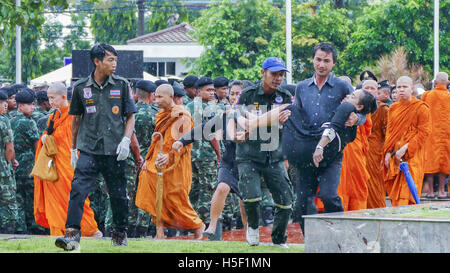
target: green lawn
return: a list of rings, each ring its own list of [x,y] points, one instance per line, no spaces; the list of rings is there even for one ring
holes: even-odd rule
[[[111,239],[102,239],[82,238],[81,241],[80,253],[304,253],[304,244],[290,244],[288,249],[283,249],[269,244],[263,243],[258,246],[249,247],[246,242],[215,241],[198,241],[176,240],[168,240],[160,241],[149,239],[128,239],[128,247],[113,247]],[[0,253],[62,253],[66,251],[56,247],[54,244],[56,237],[35,237],[26,239],[0,239]]]

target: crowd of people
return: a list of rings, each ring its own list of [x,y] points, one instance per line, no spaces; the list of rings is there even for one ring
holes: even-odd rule
[[[450,98],[448,73],[438,72],[429,91],[418,90],[412,79],[406,75],[391,83],[377,77],[370,71],[363,71],[354,87],[350,77],[333,75],[333,67],[338,62],[336,49],[330,43],[318,43],[311,52],[315,75],[294,85],[285,83],[285,73],[290,73],[282,60],[276,57],[267,58],[261,66],[261,79],[255,82],[243,79],[213,78],[190,75],[181,80],[129,81],[114,74],[117,63],[117,53],[111,45],[97,44],[91,49],[90,56],[95,68],[90,76],[79,80],[68,87],[58,82],[32,89],[25,84],[4,84],[0,89],[0,233],[21,234],[44,234],[57,236],[56,245],[67,250],[74,249],[82,236],[111,237],[115,245],[127,245],[127,238],[152,236],[156,239],[193,234],[195,239],[221,240],[221,231],[244,228],[248,245],[259,245],[259,226],[272,225],[272,240],[275,245],[286,248],[286,228],[291,221],[298,222],[304,234],[305,227],[302,215],[385,207],[388,199],[392,206],[410,205],[416,203],[399,168],[400,162],[407,162],[419,195],[431,198],[447,198],[450,169]]]

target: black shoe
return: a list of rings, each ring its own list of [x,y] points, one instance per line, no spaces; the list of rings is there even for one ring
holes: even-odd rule
[[[137,227],[136,228],[136,238],[147,237],[147,232],[148,228],[146,227],[139,226]]]
[[[71,251],[79,248],[80,245],[81,231],[75,228],[67,228],[65,232],[65,233],[64,237],[58,237],[55,242],[55,245],[60,248],[62,248],[67,251]]]
[[[127,234],[124,230],[124,232],[114,231],[112,234],[112,239],[114,246],[128,246],[127,239]]]

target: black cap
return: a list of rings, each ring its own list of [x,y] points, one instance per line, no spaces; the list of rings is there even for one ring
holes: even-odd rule
[[[363,81],[368,79],[372,79],[373,80],[378,81],[376,77],[373,72],[369,71],[370,70],[367,70],[363,71],[360,75],[360,80]]]
[[[159,80],[155,81],[155,83],[157,87],[163,84],[171,84],[167,81],[165,80]]]
[[[181,87],[177,85],[174,85],[173,88],[174,92],[174,96],[177,97],[182,97],[186,95],[186,93],[184,89],[184,88]]]
[[[150,92],[155,92],[157,85],[151,81],[145,80],[140,80],[136,82],[135,87],[147,92],[152,93]]]
[[[24,88],[18,92],[17,93],[15,97],[16,102],[19,103],[30,103],[34,102],[35,98],[35,96],[34,91],[28,88]]]
[[[203,77],[198,80],[197,79],[196,86],[198,88],[200,88],[206,85],[214,84],[213,83],[213,82],[211,78],[207,77]]]
[[[183,81],[183,83],[184,87],[188,88],[191,87],[195,87],[195,86],[196,81],[197,83],[198,77],[193,75],[188,75],[190,76],[185,77]]]
[[[386,88],[390,89],[391,87],[391,85],[389,85],[388,80],[384,80],[378,83],[378,89]]]
[[[0,89],[0,101],[4,101],[8,100],[8,94],[2,89]]]
[[[228,86],[229,82],[228,78],[221,76],[217,76],[219,77],[214,78],[213,83],[215,88],[219,88],[221,87]]]
[[[49,101],[47,94],[47,91],[41,90],[36,93],[36,98],[39,104],[40,103],[45,102],[45,101]]]

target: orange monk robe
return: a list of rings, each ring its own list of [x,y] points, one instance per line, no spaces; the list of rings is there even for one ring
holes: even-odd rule
[[[432,124],[432,129],[431,134],[425,146],[425,166],[424,170],[425,174],[432,174],[439,173],[450,174],[450,97],[450,93],[444,85],[437,85],[435,89],[426,92],[422,95],[421,99],[428,104],[430,108]]]
[[[428,105],[424,102],[412,96],[412,100],[404,102],[399,101],[390,106],[388,116],[388,124],[385,141],[383,149],[383,159],[387,153],[393,153],[409,142],[407,150],[402,160],[408,163],[410,172],[417,189],[418,195],[421,196],[424,173],[424,163],[425,153],[424,144],[428,139],[432,127],[430,110]],[[390,158],[389,163],[389,167],[387,169],[383,161],[383,171],[385,186],[390,199],[393,206],[398,206],[416,204],[410,191],[403,173],[399,168],[400,162],[396,160],[395,156]]]
[[[60,109],[61,113],[61,117],[56,113],[54,125],[54,131],[52,135],[55,139],[57,146],[58,152],[54,159],[58,175],[58,181],[52,182],[42,180],[35,176],[34,179],[34,213],[36,223],[46,228],[50,228],[50,235],[55,236],[60,236],[64,235],[72,180],[74,175],[74,171],[70,163],[71,159],[70,149],[72,146],[72,117],[68,114],[69,106]],[[81,226],[82,236],[90,236],[98,230],[97,223],[94,218],[94,213],[90,206],[90,200],[87,198],[84,204]],[[35,159],[37,158],[43,146],[41,141],[38,141]],[[47,134],[46,130],[43,134]],[[52,119],[53,113],[50,117]]]
[[[366,117],[366,122],[362,125],[357,127],[357,134],[355,139],[351,142],[347,144],[343,151],[342,167],[340,177],[340,183],[338,187],[338,195],[340,196],[345,211],[366,209],[368,192],[367,185],[367,181],[369,178],[369,174],[366,167],[366,160],[368,149],[368,138],[370,134],[372,126],[371,116],[369,113]]]
[[[383,153],[383,148],[387,124],[389,106],[381,101],[377,101],[378,107],[374,114],[372,116],[372,121],[373,125],[370,136],[368,137],[369,149],[367,156],[367,170],[370,176],[367,182],[368,193],[367,202],[367,209],[386,207],[386,192],[382,173]]]
[[[172,144],[182,136],[183,132],[187,132],[193,128],[193,121],[189,112],[185,110],[182,106],[176,105],[168,109],[163,109],[158,112],[156,118],[156,126],[154,132],[160,132],[163,136],[163,154],[169,154],[169,161],[163,170],[174,166],[173,169],[163,173],[163,201],[161,217],[161,221],[165,227],[185,229],[197,229],[202,226],[202,222],[190,203],[189,198],[189,194],[192,182],[192,171],[190,153],[191,145],[184,146],[180,152],[172,152]],[[145,159],[146,168],[142,170],[139,176],[139,183],[136,195],[136,205],[143,210],[154,216],[152,221],[156,221],[156,194],[157,172],[155,164],[161,145],[159,135],[155,135]]]

